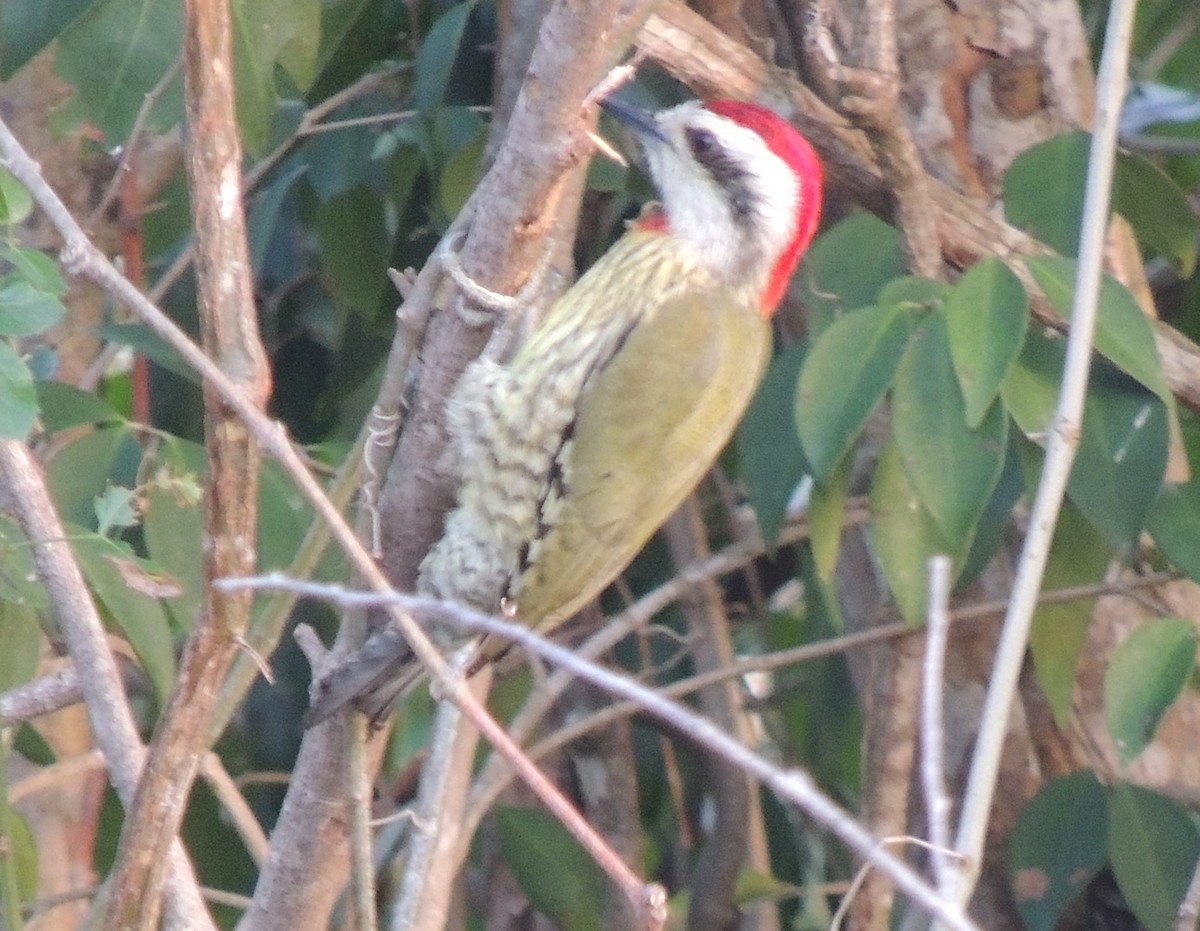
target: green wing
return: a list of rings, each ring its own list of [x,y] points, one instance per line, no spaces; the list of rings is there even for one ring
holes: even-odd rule
[[[638,326],[581,399],[572,439],[562,452],[563,494],[551,529],[539,543],[514,593],[519,614],[534,626],[548,627],[560,622],[590,602],[617,576],[698,483],[728,441],[759,382],[770,348],[770,324],[722,290],[701,297],[693,295],[670,301]]]

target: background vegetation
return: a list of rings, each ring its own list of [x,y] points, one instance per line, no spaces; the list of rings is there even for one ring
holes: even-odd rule
[[[8,0],[0,10],[0,115],[97,248],[81,254],[5,147],[0,179],[0,726],[0,868],[5,927],[76,927],[92,914],[112,927],[148,926],[165,879],[168,926],[327,927],[362,915],[347,895],[347,748],[340,732],[302,731],[310,669],[289,633],[302,621],[333,642],[338,619],[328,605],[282,593],[250,600],[213,591],[213,576],[271,572],[349,583],[352,568],[284,464],[218,446],[239,425],[276,450],[102,272],[97,257],[107,255],[253,399],[264,383],[254,344],[229,339],[216,306],[245,321],[251,297],[273,386],[267,404],[340,510],[365,481],[359,522],[396,586],[407,586],[452,494],[436,477],[441,401],[497,316],[465,317],[438,256],[420,279],[387,272],[424,267],[447,232],[467,275],[499,294],[522,293],[532,314],[612,242],[651,192],[639,171],[585,158],[583,95],[634,48],[641,64],[630,95],[660,107],[694,94],[759,98],[794,119],[828,166],[828,216],[781,313],[775,362],[721,466],[597,608],[561,634],[574,645],[607,623],[631,630],[604,658],[654,688],[688,690],[694,709],[780,765],[802,769],[877,836],[930,835],[914,765],[931,555],[951,557],[950,647],[936,686],[944,705],[944,778],[955,801],[967,784],[993,656],[1054,420],[1079,249],[1096,68],[1108,7],[1095,2],[695,3],[403,2],[396,0],[232,0],[236,124],[203,96],[205,75],[221,78],[201,24],[222,4],[165,0]],[[1083,423],[1000,759],[973,916],[985,928],[1195,927],[1195,912],[1176,917],[1200,861],[1195,674],[1200,551],[1200,287],[1200,18],[1189,4],[1144,0],[1137,15]],[[547,701],[540,669],[510,661],[488,702],[635,873],[666,886],[679,928],[826,928],[860,864],[841,836],[674,730],[578,685]],[[483,750],[457,853],[467,862],[450,894],[450,926],[487,929],[635,927],[635,913],[575,841]],[[412,800],[434,704],[419,688],[367,751],[377,816]],[[239,223],[202,216],[222,201],[202,162],[227,156],[236,135],[244,153],[245,255]],[[912,910],[881,872],[848,898],[854,928],[898,927]],[[408,819],[375,832],[380,902],[398,897]],[[75,630],[93,605],[127,693],[105,692],[101,662]],[[247,266],[245,304],[210,282]],[[149,777],[137,790],[137,738],[150,744]],[[131,730],[106,744],[109,722],[130,712]],[[57,557],[80,568],[79,584],[63,581]],[[923,871],[926,853],[893,848]]]

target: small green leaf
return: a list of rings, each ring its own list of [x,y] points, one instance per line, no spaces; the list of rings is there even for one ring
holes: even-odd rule
[[[1001,396],[1006,408],[1025,436],[1044,446],[1046,432],[1051,428],[1058,397],[1065,355],[1065,340],[1056,334],[1048,335],[1038,330],[1030,331],[1015,363],[1001,385]]]
[[[876,470],[870,497],[870,506],[873,517],[870,527],[871,543],[901,614],[908,623],[915,625],[924,623],[927,600],[929,558],[936,554],[956,555],[952,542],[946,538],[935,519],[926,509],[906,470],[897,443],[893,439],[883,449]]]
[[[134,489],[110,485],[102,494],[96,497],[94,504],[97,521],[97,533],[106,537],[111,529],[123,529],[137,525],[138,519],[135,506],[137,494]]]
[[[1194,581],[1200,582],[1200,480],[1194,474],[1192,480],[1183,485],[1163,484],[1147,516],[1146,527],[1161,550],[1172,563]]]
[[[0,80],[7,80],[65,29],[96,0],[56,0],[52,3],[46,3],[41,0],[6,0],[0,7],[0,34],[5,38],[0,47]]]
[[[807,254],[800,270],[801,287],[810,315],[810,332],[815,335],[820,333],[843,313],[878,303],[880,292],[887,283],[905,273],[906,266],[896,229],[866,212],[851,215],[820,236]]]
[[[1166,467],[1169,440],[1166,405],[1136,383],[1100,360],[1095,360],[1084,412],[1083,431],[1068,486],[1068,494],[1119,554],[1132,546],[1145,524],[1147,513],[1159,490]]]
[[[1020,353],[1027,332],[1029,319],[1027,295],[1016,275],[997,259],[987,258],[973,265],[953,287],[944,307],[954,368],[965,403],[967,425],[974,428],[979,426]]]
[[[40,406],[43,428],[51,433],[78,426],[92,424],[116,423],[122,420],[120,414],[102,399],[97,396],[61,382],[51,381],[38,381],[36,385],[37,399]]]
[[[818,482],[824,481],[853,444],[874,407],[890,386],[908,340],[909,326],[907,313],[894,307],[869,307],[847,313],[824,331],[812,345],[800,373],[796,405],[797,427],[802,446]]]
[[[950,547],[949,554],[962,557],[969,546],[973,531],[988,502],[1003,469],[1007,445],[1008,417],[1000,405],[993,405],[983,423],[974,431],[966,425],[964,404],[952,367],[946,324],[941,315],[932,315],[913,333],[895,379],[893,394],[893,434],[907,473],[920,496],[926,511],[934,517]]]
[[[316,228],[320,241],[320,261],[324,281],[330,288],[339,304],[350,310],[370,317],[376,312],[386,281],[386,270],[391,250],[391,240],[388,230],[383,201],[366,186],[359,186],[346,193],[326,200],[317,210]]]
[[[47,607],[48,598],[34,562],[32,549],[23,533],[15,522],[0,514],[0,599],[21,606],[39,609]]]
[[[164,704],[169,697],[175,674],[175,653],[171,630],[160,599],[178,596],[178,586],[150,565],[133,554],[125,545],[92,535],[85,535],[76,540],[73,547],[88,583],[105,607],[108,619],[128,640],[154,687],[159,701]]]
[[[429,114],[442,104],[448,84],[468,20],[475,6],[474,0],[468,0],[452,7],[436,20],[423,41],[417,55],[414,70],[415,78],[412,93],[412,98],[416,109],[424,114]]]
[[[68,288],[55,261],[48,255],[40,250],[20,248],[10,244],[0,244],[0,255],[12,265],[15,274],[29,283],[35,290],[45,292],[61,299],[66,293]]]
[[[1029,643],[1037,680],[1058,723],[1065,727],[1073,714],[1077,666],[1084,646],[1096,599],[1092,597],[1066,601],[1041,603],[1035,611]],[[1068,498],[1063,502],[1043,577],[1043,591],[1095,584],[1102,580],[1113,555],[1104,538]],[[1040,472],[1042,456],[1033,464]]]
[[[163,368],[193,383],[199,383],[199,378],[192,368],[185,362],[178,352],[144,324],[136,323],[105,323],[98,328],[99,334],[105,339],[128,346]]]
[[[828,582],[832,580],[840,548],[845,515],[844,508],[849,495],[849,488],[853,470],[852,457],[843,457],[841,462],[822,484],[813,484],[810,492],[808,512],[811,545],[816,572],[821,580]]]
[[[42,638],[37,613],[32,607],[0,599],[0,693],[31,681],[36,673]]]
[[[1113,209],[1127,219],[1138,241],[1169,261],[1181,278],[1190,278],[1196,267],[1196,238],[1200,230],[1200,221],[1186,196],[1164,171],[1144,157],[1120,151],[1117,158],[1113,190]]]
[[[1138,756],[1152,740],[1161,718],[1180,695],[1196,665],[1197,632],[1192,622],[1183,618],[1162,617],[1145,622],[1130,634],[1113,652],[1105,677],[1105,710],[1110,733],[1116,745],[1121,763],[1125,766]]]
[[[22,440],[27,436],[37,415],[37,400],[32,375],[24,362],[7,343],[0,342],[0,437]]]
[[[1172,396],[1164,378],[1153,329],[1134,299],[1124,287],[1111,279],[1105,278],[1101,285],[1095,335],[1095,346],[1102,355],[1123,371],[1144,385],[1167,403],[1172,403]],[[1075,286],[1075,262],[1064,258],[1043,256],[1028,258],[1027,266],[1053,306],[1066,321],[1070,316]]]
[[[111,484],[133,487],[138,481],[137,470],[141,461],[142,451],[133,432],[123,424],[92,430],[75,437],[56,452],[46,465],[46,475],[53,499],[64,521],[90,527],[95,518],[94,501]]]
[[[0,165],[0,223],[16,224],[25,220],[32,211],[32,198],[27,189],[5,168]],[[5,4],[0,9],[6,8]]]
[[[1008,840],[1008,863],[1014,901],[1027,931],[1053,931],[1064,910],[1080,896],[1090,881],[1105,864],[1108,835],[1105,791],[1092,772],[1084,770],[1056,779],[1045,785],[1021,812]]]
[[[740,425],[736,440],[741,471],[764,538],[769,544],[773,544],[786,518],[787,507],[799,482],[810,471],[795,431],[794,404],[798,374],[805,355],[805,347],[801,344],[790,348],[772,361]]]
[[[65,315],[66,309],[56,296],[38,290],[27,281],[11,278],[0,285],[0,336],[23,337],[44,332],[59,323]]]
[[[501,807],[495,813],[502,857],[523,891],[535,908],[568,931],[600,931],[606,891],[606,883],[600,870],[579,844],[553,816],[541,810]]]
[[[478,179],[488,134],[481,132],[469,143],[461,147],[446,161],[441,173],[439,187],[439,203],[448,218],[456,216],[466,202]]]
[[[1138,920],[1150,931],[1172,931],[1177,908],[1184,896],[1200,852],[1200,834],[1191,814],[1173,801],[1153,791],[1129,784],[1119,784],[1112,790],[1109,801],[1109,858],[1118,886]]]
[[[155,564],[177,581],[182,591],[181,597],[169,605],[180,629],[189,629],[200,609],[203,586],[203,520],[199,498],[196,494],[198,478],[192,474],[177,474],[173,468],[162,466],[146,491],[143,524],[148,554]]]
[[[101,132],[107,146],[124,142],[147,96],[177,59],[182,47],[183,25],[182,6],[173,0],[106,0],[92,4],[60,37],[55,56],[56,72],[76,90],[66,108],[74,122],[86,121]],[[183,116],[182,79],[177,79],[149,114],[146,130],[162,132],[181,122]]]
[[[1010,224],[1022,229],[1066,256],[1077,255],[1084,186],[1091,137],[1081,131],[1071,131],[1027,148],[1014,160],[1005,175],[1003,196],[1006,218]]]

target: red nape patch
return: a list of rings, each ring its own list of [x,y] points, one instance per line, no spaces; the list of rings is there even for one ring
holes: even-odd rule
[[[790,278],[799,260],[810,244],[816,232],[821,214],[823,175],[821,163],[808,141],[790,124],[772,111],[754,104],[725,100],[714,100],[704,104],[710,111],[757,132],[772,152],[790,166],[796,174],[799,186],[799,201],[797,205],[796,230],[792,241],[781,254],[765,288],[760,308],[763,317],[770,317],[783,296]]]
[[[669,233],[669,224],[668,217],[659,205],[655,204],[647,207],[639,217],[631,224],[632,228],[642,231],[657,233]]]

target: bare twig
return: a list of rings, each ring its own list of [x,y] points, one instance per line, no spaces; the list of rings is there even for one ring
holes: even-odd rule
[[[1005,734],[1050,545],[1082,427],[1082,414],[1089,372],[1102,266],[1107,213],[1110,200],[1118,119],[1126,85],[1129,48],[1136,0],[1116,0],[1110,8],[1107,33],[1098,75],[1096,122],[1088,168],[1077,278],[1061,389],[1053,426],[1048,439],[1045,462],[1031,514],[1013,592],[989,682],[955,846],[968,862],[958,888],[959,901],[965,903],[972,893],[977,877]]]
[[[257,818],[242,794],[238,786],[230,776],[219,756],[212,752],[205,753],[200,766],[200,773],[225,811],[254,862],[260,866],[265,860],[269,850],[269,841]]]

